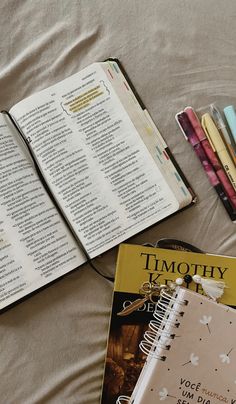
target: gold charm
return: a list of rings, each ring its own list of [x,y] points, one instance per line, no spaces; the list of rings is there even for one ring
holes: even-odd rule
[[[133,302],[127,307],[117,314],[117,315],[121,316],[125,316],[130,314],[134,311],[139,309],[145,302],[149,300],[153,303],[157,303],[159,297],[162,290],[169,288],[165,285],[156,284],[149,282],[144,282],[139,291],[139,293],[145,297],[137,299]]]
[[[125,316],[130,314],[134,311],[141,307],[149,299],[148,295],[147,297],[137,299],[133,302],[127,307],[120,312],[116,314],[119,316]]]

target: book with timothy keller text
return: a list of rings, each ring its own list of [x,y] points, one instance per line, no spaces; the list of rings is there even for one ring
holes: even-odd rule
[[[235,269],[236,263],[236,258],[232,257],[172,250],[124,243],[120,245],[117,262],[113,301],[108,341],[101,404],[115,404],[118,396],[131,396],[147,357],[142,351],[139,346],[157,307],[158,302],[146,300],[144,295],[140,295],[140,289],[145,282],[167,284],[186,275],[199,275],[205,278],[224,282],[228,285],[220,302],[230,306],[236,306],[236,273]],[[188,287],[193,291],[203,293],[201,285],[191,282]],[[129,312],[129,307],[136,302],[136,309]],[[126,312],[130,314],[123,315]]]

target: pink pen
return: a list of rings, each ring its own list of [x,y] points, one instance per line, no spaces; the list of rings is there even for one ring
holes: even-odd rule
[[[193,107],[187,107],[183,110],[187,115],[202,146],[218,177],[220,182],[224,189],[234,209],[236,209],[236,193],[226,175],[220,163],[209,142],[203,129],[202,128],[197,116],[192,108]]]

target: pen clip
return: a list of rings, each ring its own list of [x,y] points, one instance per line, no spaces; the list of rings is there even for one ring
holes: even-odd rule
[[[179,115],[185,111],[181,111],[179,112],[175,115],[175,119],[182,133],[187,141],[188,141],[188,138],[183,129],[178,119],[178,115]]]
[[[213,118],[215,124],[218,130],[222,130],[222,128],[225,128],[225,124],[219,110],[218,109],[213,102],[211,105],[210,103],[210,108],[211,114]]]
[[[216,150],[212,141],[210,135],[208,131],[207,124],[205,122],[205,115],[203,115],[201,119],[201,125],[204,131],[213,151],[215,152]]]

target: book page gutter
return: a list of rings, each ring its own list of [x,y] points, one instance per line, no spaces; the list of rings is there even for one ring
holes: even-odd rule
[[[179,209],[178,202],[149,153],[102,69],[98,64],[93,64],[79,73],[17,104],[11,111],[32,147],[49,186],[70,224],[91,257],[98,255]]]
[[[0,207],[0,309],[76,267],[84,261],[75,242],[68,231],[66,226],[42,186],[29,158],[25,157],[23,147],[9,130],[4,117],[0,116],[0,174],[1,182]]]

